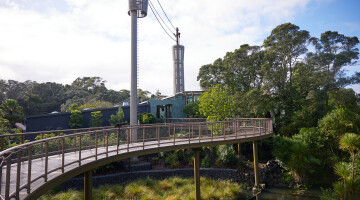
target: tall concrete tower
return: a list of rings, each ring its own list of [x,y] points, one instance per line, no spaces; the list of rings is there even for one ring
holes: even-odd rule
[[[148,0],[129,0],[129,9],[128,13],[131,17],[131,79],[130,102],[130,125],[137,125],[137,70],[137,18],[142,18],[147,16],[148,2]],[[132,134],[132,141],[136,141],[137,139],[137,134]]]
[[[184,46],[180,45],[179,44],[180,33],[178,28],[176,28],[176,35],[175,33],[176,39],[176,45],[173,46],[173,63],[174,61],[173,70],[173,82],[174,80],[173,86],[174,94],[185,91],[184,84],[185,86],[184,79]]]

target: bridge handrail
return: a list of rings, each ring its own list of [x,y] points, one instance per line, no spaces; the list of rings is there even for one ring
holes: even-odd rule
[[[72,133],[79,132],[83,132],[96,130],[100,130],[114,128],[114,126],[105,126],[103,127],[98,127],[84,128],[74,129],[54,130],[44,131],[30,132],[20,133],[10,134],[6,134],[0,135],[0,151],[2,151],[6,148],[4,148],[5,143],[8,138],[15,138],[20,137],[19,140],[20,145],[25,143],[25,140],[27,136],[34,135],[40,135],[43,140],[44,136],[44,135],[53,133],[56,134],[74,132]],[[159,123],[156,125],[168,125],[175,124],[194,123],[210,123],[212,122],[200,121],[196,121],[200,119],[203,120],[207,120],[204,118],[165,118],[165,120],[184,120],[183,122],[163,123]],[[236,120],[252,120],[255,118],[236,118]],[[141,125],[134,125],[137,126],[154,126],[154,124],[143,124]],[[257,118],[255,119],[263,120],[270,119],[268,118]],[[132,127],[129,125],[122,125],[122,127]],[[230,121],[235,119],[227,119],[223,121]],[[65,135],[69,135],[71,134],[67,134]],[[190,121],[193,120],[195,121]]]
[[[55,140],[60,140],[60,139],[72,137],[94,133],[98,131],[109,131],[124,130],[136,128],[140,128],[139,129],[147,127],[166,127],[175,125],[178,126],[184,125],[205,124],[218,124],[220,122],[185,122],[183,123],[166,123],[152,124],[132,125],[128,125],[118,128],[111,126],[104,127],[88,128],[80,129],[80,131],[85,130],[90,130],[86,132],[80,132],[47,138],[33,141],[21,144],[18,145],[2,151],[0,153],[0,160],[4,155],[8,155],[12,152],[15,152],[24,148],[24,147],[33,146],[33,145],[45,142],[49,142]],[[46,131],[42,132],[34,132],[14,134],[10,135],[11,136],[18,136],[30,134],[41,134],[54,133],[51,131]],[[240,118],[235,120],[269,120],[269,118],[255,118],[257,119],[251,118]],[[75,131],[79,131],[79,129],[65,129],[67,130],[62,130],[68,132]],[[228,123],[234,121],[232,120],[227,120],[225,121],[220,121],[221,124],[222,123]],[[55,131],[60,133],[63,131]],[[5,135],[0,135],[0,137],[3,136]]]
[[[63,174],[67,170],[64,168],[77,162],[81,166],[81,161],[94,157],[97,161],[99,156],[106,155],[106,158],[110,152],[119,154],[119,151],[129,152],[130,149],[139,148],[145,149],[149,145],[157,145],[169,144],[176,145],[177,139],[190,143],[196,141],[200,142],[205,139],[212,140],[220,137],[225,140],[230,137],[236,139],[241,129],[245,132],[244,137],[254,136],[257,134],[264,135],[272,133],[272,119],[245,119],[235,119],[226,121],[214,122],[197,122],[177,123],[155,124],[118,127],[114,127],[69,134],[38,140],[12,147],[0,152],[1,163],[0,163],[0,199],[4,196],[6,200],[13,197],[19,197],[19,192],[25,188],[30,195],[32,183],[42,178],[47,182],[49,173],[50,174],[60,169]],[[32,159],[39,158],[45,159],[44,173],[36,177],[31,177]],[[13,163],[17,165],[16,182],[15,191],[10,191],[10,170]],[[48,165],[49,156],[56,155],[61,156],[61,164],[50,169]],[[22,165],[28,166],[28,172],[27,182],[20,185],[20,174]],[[69,163],[65,163],[65,153],[75,153],[79,157]],[[82,156],[82,150],[95,149],[95,154],[87,157]],[[3,195],[3,189],[1,185],[3,185],[2,173],[4,165],[6,166],[5,189],[5,194]],[[151,144],[146,144],[145,142],[153,141]],[[116,148],[109,151],[110,146]],[[51,148],[48,146],[52,144],[56,144]],[[99,152],[102,147],[104,152]],[[66,143],[67,138],[70,144]],[[112,141],[111,137],[116,137]],[[70,147],[65,148],[66,144]],[[139,139],[132,138],[135,136]]]

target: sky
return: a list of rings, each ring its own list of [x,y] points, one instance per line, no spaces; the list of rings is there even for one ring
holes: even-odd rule
[[[107,88],[117,90],[126,89],[130,90],[130,17],[128,13],[128,0],[0,0],[0,79],[23,81],[30,80],[40,82],[54,82],[69,84],[78,77],[97,76],[105,79]],[[274,28],[280,24],[290,22],[309,32],[313,36],[319,37],[322,33],[329,30],[336,31],[347,36],[356,36],[360,39],[360,1],[356,0],[206,0],[159,0],[167,15],[175,27],[179,27],[181,34],[180,43],[185,46],[185,91],[200,90],[199,83],[196,79],[201,66],[212,62],[229,52],[239,48],[242,44],[261,45]],[[161,29],[149,7],[147,17],[138,20],[138,56],[139,60],[138,87],[154,93],[158,90],[163,94],[170,96],[173,92],[173,75],[172,46],[176,43]],[[359,70],[360,65],[346,67],[346,72],[350,75]],[[152,0],[153,5],[167,22],[157,1]],[[360,94],[360,85],[355,85],[351,87]]]

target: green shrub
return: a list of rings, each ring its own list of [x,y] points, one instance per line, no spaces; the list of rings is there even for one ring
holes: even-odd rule
[[[142,113],[138,114],[138,119],[141,125],[142,124],[151,124],[156,122],[156,119],[154,115],[150,113]]]
[[[69,124],[70,128],[74,129],[81,128],[83,125],[83,117],[81,111],[77,110],[73,110],[75,111],[71,111],[71,115],[70,117]]]
[[[89,123],[90,127],[99,127],[101,126],[103,121],[102,116],[102,115],[101,111],[93,111],[95,112],[91,112],[90,125]]]
[[[111,125],[111,126],[115,126],[117,124],[121,124],[123,120],[124,116],[124,113],[121,107],[120,108],[119,106],[118,111],[115,116],[114,114],[113,116],[113,113],[110,117],[110,120],[109,121]]]
[[[170,165],[170,166],[172,169],[177,168],[181,167],[180,166],[180,164],[177,157],[176,153],[171,153],[173,154],[168,155],[165,160],[165,163]]]
[[[220,145],[218,148],[217,154],[218,156],[218,160],[222,162],[223,164],[227,166],[231,166],[236,165],[237,162],[236,153],[232,145]]]
[[[201,163],[201,167],[208,168],[212,167],[212,165],[210,157],[207,155],[202,159]]]

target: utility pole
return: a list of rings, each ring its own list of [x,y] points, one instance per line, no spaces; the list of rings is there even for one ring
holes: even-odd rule
[[[147,13],[148,4],[148,0],[129,0],[129,9],[128,13],[131,17],[131,78],[130,101],[130,126],[137,125],[137,104],[138,106],[137,99],[137,18],[141,18],[146,17]],[[136,129],[132,129],[131,138],[132,138],[131,142],[136,142],[137,138]]]

